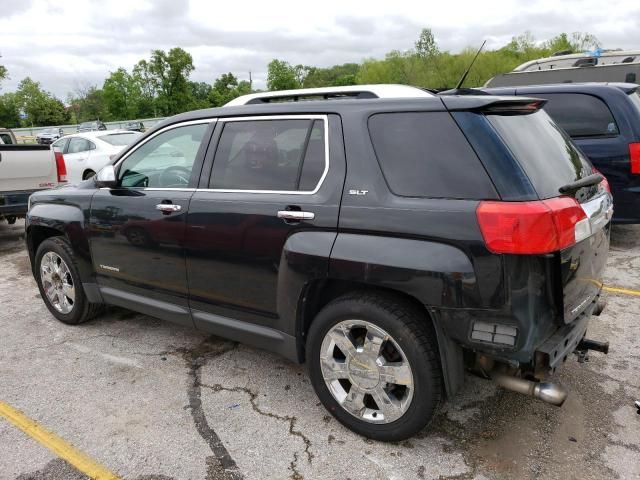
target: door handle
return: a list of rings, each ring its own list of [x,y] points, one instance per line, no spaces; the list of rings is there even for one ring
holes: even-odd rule
[[[181,205],[171,204],[156,204],[156,209],[161,211],[164,213],[171,213],[176,212],[181,210]]]
[[[277,211],[277,217],[281,219],[292,221],[312,220],[315,218],[315,214],[311,212],[300,211],[292,210],[286,210],[282,211]]]

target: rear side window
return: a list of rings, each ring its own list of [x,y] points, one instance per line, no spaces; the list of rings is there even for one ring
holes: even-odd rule
[[[618,127],[608,106],[600,99],[594,96],[585,94],[536,94],[532,96],[550,100],[543,108],[571,137],[586,137],[611,136],[619,134]]]
[[[324,120],[303,118],[301,119],[234,121],[225,122],[215,156],[210,187],[217,189],[270,191],[315,191],[326,169],[325,136]]]
[[[13,142],[12,138],[9,134],[1,133],[0,134],[0,139],[2,139],[3,143],[7,145],[13,144]]]
[[[442,198],[475,199],[496,198],[496,193],[492,183],[482,165],[459,128],[447,112],[405,112],[401,113],[384,113],[371,116],[368,123],[371,138],[381,169],[391,191],[397,196]]]
[[[592,173],[592,167],[586,159],[575,146],[572,141],[549,116],[545,111],[540,110],[534,113],[515,115],[503,115],[493,114],[485,116],[498,133],[521,166],[541,199],[559,196],[559,188]]]
[[[95,149],[95,145],[88,140],[80,137],[71,137],[68,148],[66,153],[72,154],[74,153],[78,153],[90,150]]]
[[[640,94],[636,91],[634,91],[627,95],[635,107],[637,112],[640,114]]]

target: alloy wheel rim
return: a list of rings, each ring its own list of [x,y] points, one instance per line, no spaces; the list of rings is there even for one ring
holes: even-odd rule
[[[75,289],[71,273],[66,263],[59,255],[54,252],[48,252],[41,258],[40,269],[40,273],[42,286],[48,301],[59,313],[68,314],[73,310],[75,303]]]
[[[361,320],[345,320],[333,326],[325,336],[321,346],[320,361],[322,374],[326,385],[335,400],[350,414],[369,423],[384,424],[394,422],[405,414],[412,402],[414,389],[413,373],[406,356],[396,341],[385,331],[372,323]]]

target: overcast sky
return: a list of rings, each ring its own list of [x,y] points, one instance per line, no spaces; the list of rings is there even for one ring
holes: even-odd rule
[[[248,72],[252,70],[255,87],[265,87],[267,63],[274,58],[310,65],[323,66],[382,57],[389,50],[411,48],[423,27],[431,27],[441,49],[455,52],[467,46],[478,46],[486,37],[489,48],[502,46],[514,36],[530,30],[537,39],[544,40],[560,32],[587,31],[596,35],[606,48],[640,49],[640,2],[623,0],[609,3],[601,0],[504,0],[432,2],[424,1],[377,1],[327,0],[320,2],[245,0],[241,1],[171,0],[0,0],[0,63],[7,67],[11,78],[2,85],[2,92],[14,90],[21,79],[27,76],[41,82],[43,87],[64,100],[69,92],[81,86],[101,85],[108,72],[122,66],[129,70],[138,60],[148,57],[151,50],[180,46],[192,54],[196,68],[192,75],[193,80],[211,82],[222,73],[231,71],[242,79],[248,79]]]

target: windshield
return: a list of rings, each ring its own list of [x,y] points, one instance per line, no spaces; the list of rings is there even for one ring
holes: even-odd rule
[[[134,141],[139,135],[135,133],[120,133],[116,134],[112,134],[100,136],[98,138],[103,141],[112,145],[117,146],[124,146],[128,145]]]
[[[506,115],[490,114],[487,118],[524,170],[540,198],[549,198],[558,196],[560,187],[571,183],[592,173],[592,167],[589,162],[580,152],[569,137],[554,122],[543,109],[534,113],[522,115]]]
[[[56,134],[58,133],[56,129],[46,129],[41,133],[46,134]]]

